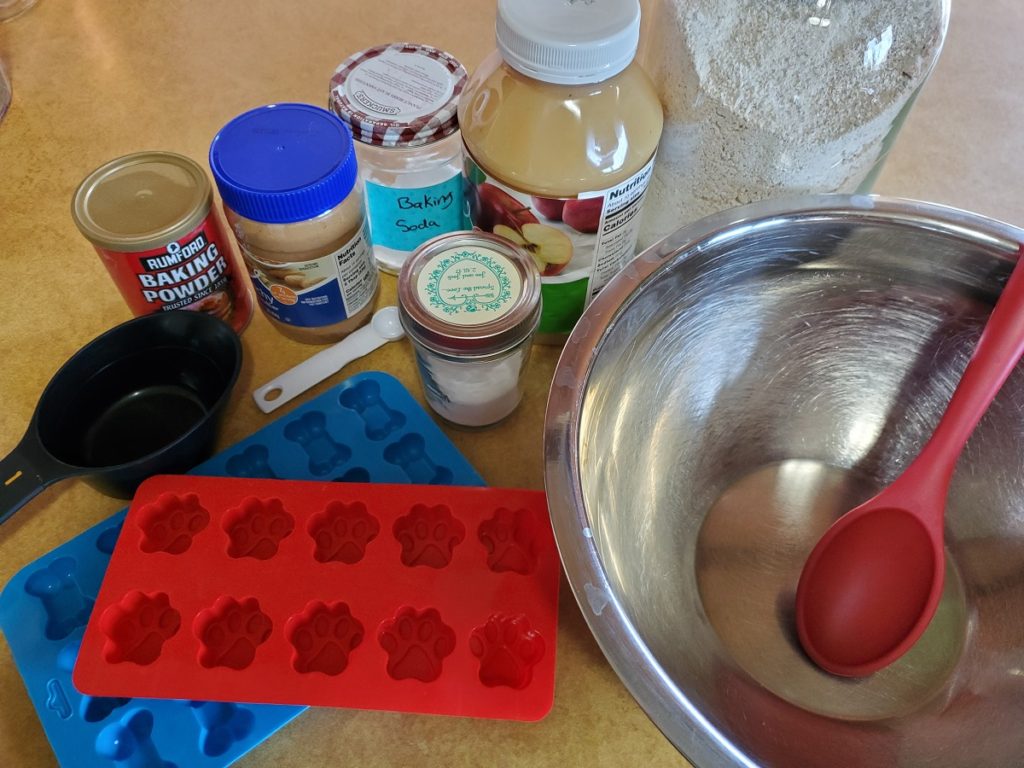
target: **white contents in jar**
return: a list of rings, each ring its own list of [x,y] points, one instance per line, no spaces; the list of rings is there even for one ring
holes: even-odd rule
[[[520,375],[525,359],[523,350],[517,349],[507,356],[497,360],[469,362],[444,360],[435,356],[420,356],[419,360],[427,397],[433,409],[449,421],[470,427],[491,425],[503,419],[514,411],[522,398]]]
[[[855,191],[882,160],[915,93],[925,81],[942,46],[947,16],[942,0],[832,2],[826,0],[662,0],[644,51],[644,62],[658,88],[665,111],[665,124],[657,161],[647,197],[638,245],[644,248],[683,225],[715,211],[784,194]]]

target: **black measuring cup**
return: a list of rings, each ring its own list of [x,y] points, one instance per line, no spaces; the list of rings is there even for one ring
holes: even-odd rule
[[[82,348],[58,370],[42,393],[23,438],[10,454],[0,461],[0,524],[45,487],[58,480],[79,476],[105,495],[129,499],[142,481],[155,473],[182,473],[212,454],[222,414],[240,370],[243,352],[237,335],[229,325],[214,316],[182,309],[137,317],[107,331]]]

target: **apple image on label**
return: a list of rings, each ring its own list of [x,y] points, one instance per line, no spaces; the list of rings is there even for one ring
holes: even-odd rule
[[[563,208],[566,202],[564,199],[555,199],[536,196],[532,196],[531,201],[534,209],[549,221],[562,221],[563,217]]]
[[[476,216],[474,222],[480,229],[493,232],[496,226],[503,225],[514,229],[518,229],[527,224],[536,224],[538,220],[528,207],[496,186],[485,182],[477,186],[476,195],[477,204]]]
[[[566,201],[562,211],[562,221],[573,228],[582,233],[597,233],[600,223],[604,200],[603,196],[590,198],[570,200]]]
[[[571,260],[573,253],[573,245],[566,233],[548,225],[537,223],[526,223],[518,230],[500,224],[494,227],[494,234],[505,238],[525,249],[530,253],[538,269],[543,276],[550,276],[559,274]]]

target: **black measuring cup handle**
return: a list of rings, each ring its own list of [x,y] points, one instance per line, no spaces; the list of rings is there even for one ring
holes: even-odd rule
[[[47,486],[57,481],[79,473],[72,467],[59,462],[48,454],[39,442],[31,429],[7,456],[0,460],[0,525],[4,522],[15,512]]]

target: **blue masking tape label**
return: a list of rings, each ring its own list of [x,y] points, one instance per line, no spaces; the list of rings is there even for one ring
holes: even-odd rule
[[[442,234],[463,229],[463,188],[461,175],[457,174],[446,181],[428,187],[395,189],[368,181],[364,184],[371,231],[371,240],[374,244],[400,251],[411,251],[427,240]]]

